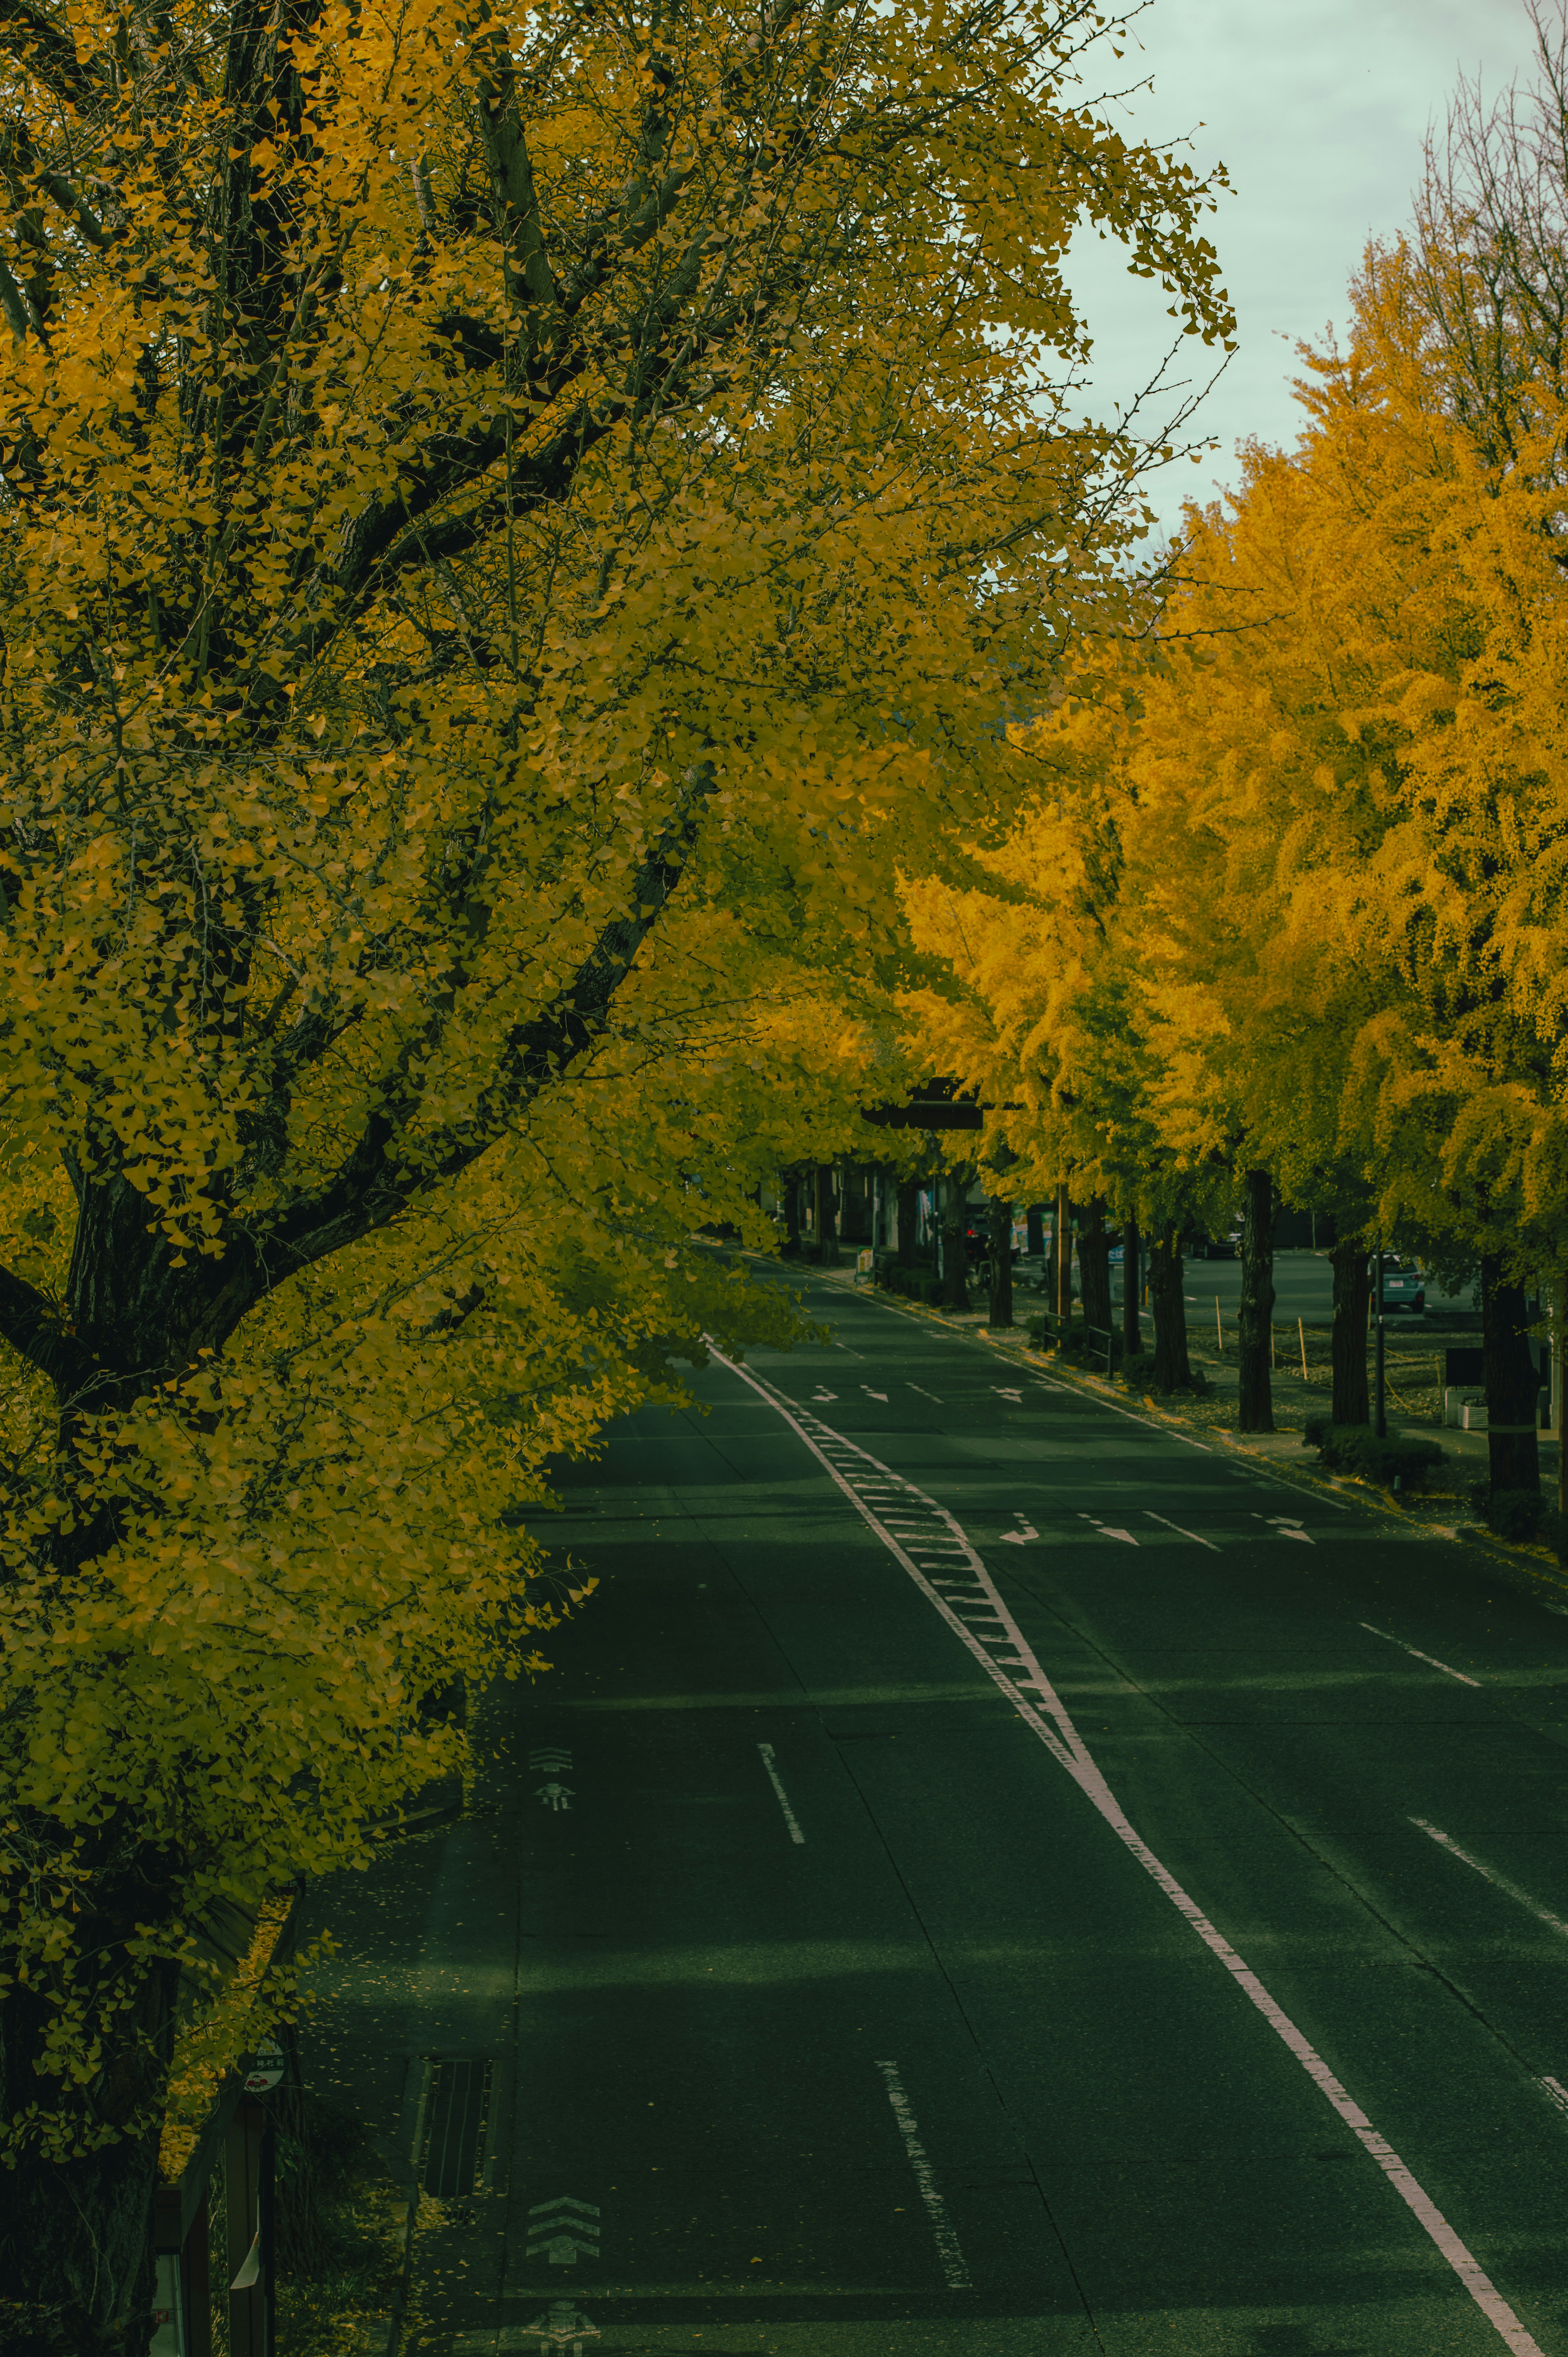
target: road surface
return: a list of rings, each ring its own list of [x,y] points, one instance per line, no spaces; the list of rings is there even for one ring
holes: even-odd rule
[[[430,2112],[490,2074],[489,2115],[457,2160],[489,2198],[456,2201],[419,2233],[413,2345],[443,2357],[548,2348],[791,2357],[1568,2357],[1568,1621],[1486,1579],[1485,1562],[1367,1508],[1336,1505],[950,1331],[817,1282],[836,1342],[698,1378],[704,1413],[646,1412],[614,1431],[602,1463],[569,1474],[556,1541],[605,1583],[537,1688],[510,1690],[488,1728],[499,1749],[472,1821],[371,1878],[360,1920],[399,1927],[385,1953],[350,1954],[326,2024],[340,2055],[374,2056],[388,2136],[428,2142]]]

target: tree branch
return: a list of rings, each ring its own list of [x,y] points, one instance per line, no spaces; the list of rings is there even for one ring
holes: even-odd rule
[[[45,1296],[5,1266],[0,1266],[0,1337],[31,1366],[50,1380],[63,1395],[80,1395],[101,1372],[89,1351],[64,1328],[59,1309]]]

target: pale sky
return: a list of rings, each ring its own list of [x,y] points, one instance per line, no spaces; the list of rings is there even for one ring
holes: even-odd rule
[[[1149,139],[1189,135],[1200,168],[1223,158],[1233,186],[1207,227],[1239,317],[1239,349],[1197,421],[1220,446],[1197,467],[1183,461],[1151,479],[1150,502],[1174,525],[1184,496],[1207,500],[1234,477],[1234,445],[1247,435],[1286,445],[1296,438],[1294,340],[1346,322],[1346,285],[1370,234],[1392,234],[1407,222],[1428,124],[1441,124],[1461,70],[1498,91],[1532,57],[1532,33],[1521,0],[1155,0],[1133,25],[1143,52],[1129,45],[1120,70],[1130,81],[1151,72],[1155,82],[1122,110],[1132,129]],[[1069,274],[1096,340],[1089,405],[1100,413],[1124,403],[1147,379],[1171,328],[1157,288],[1126,276],[1119,245],[1077,240]],[[1203,366],[1203,348],[1193,345],[1180,372]]]

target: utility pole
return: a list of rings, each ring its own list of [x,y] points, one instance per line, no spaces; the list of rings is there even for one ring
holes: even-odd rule
[[[1375,1375],[1374,1435],[1380,1439],[1387,1437],[1385,1376],[1383,1254],[1380,1234],[1376,1245],[1375,1293]]]

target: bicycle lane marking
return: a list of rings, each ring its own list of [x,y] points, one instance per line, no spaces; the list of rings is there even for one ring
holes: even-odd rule
[[[708,1340],[712,1357],[757,1393],[789,1426],[1087,1798],[1093,1807],[1225,1969],[1382,2171],[1513,2357],[1546,2356],[1415,2177],[1290,2017],[1132,1825],[961,1527],[947,1508],[852,1441],[811,1416],[820,1441],[792,1407],[743,1365],[732,1361]],[[947,1532],[969,1566],[963,1579],[940,1576],[940,1589],[984,1596],[1005,1645],[989,1651],[849,1477],[861,1465],[875,1475],[877,1489],[894,1488],[905,1500],[916,1500]],[[1026,1675],[1017,1676],[1007,1664],[1008,1654]],[[909,1534],[918,1553],[930,1551]]]

